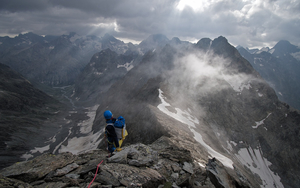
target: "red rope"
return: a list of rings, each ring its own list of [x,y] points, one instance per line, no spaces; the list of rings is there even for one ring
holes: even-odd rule
[[[99,166],[100,166],[103,161],[103,160],[97,165],[97,169],[95,175],[93,179],[90,183],[88,187],[89,188],[90,188],[91,185],[95,179],[98,171]]]

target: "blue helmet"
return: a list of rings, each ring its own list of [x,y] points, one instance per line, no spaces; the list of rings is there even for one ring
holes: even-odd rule
[[[111,111],[108,110],[104,112],[104,115],[105,119],[111,119],[113,115]]]

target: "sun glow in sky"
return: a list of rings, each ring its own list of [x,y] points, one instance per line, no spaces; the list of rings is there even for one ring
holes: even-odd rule
[[[177,9],[181,11],[188,6],[189,7],[190,7],[195,11],[203,11],[205,7],[209,6],[209,2],[206,0],[180,0],[180,1],[176,7]]]

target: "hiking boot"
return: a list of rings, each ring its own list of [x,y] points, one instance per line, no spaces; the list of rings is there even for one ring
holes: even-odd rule
[[[117,150],[118,152],[122,150],[122,148],[116,148],[116,152]]]

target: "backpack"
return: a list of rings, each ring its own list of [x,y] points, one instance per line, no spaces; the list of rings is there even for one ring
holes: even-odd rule
[[[118,139],[118,140],[125,139],[126,135],[127,137],[126,133],[126,129],[125,118],[121,116],[119,116],[116,120],[114,124],[115,131],[117,135]]]

